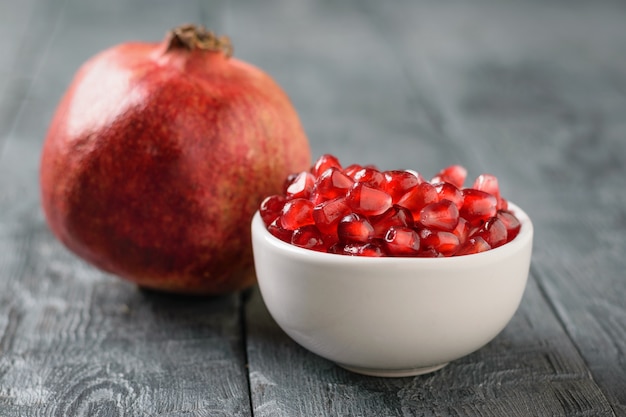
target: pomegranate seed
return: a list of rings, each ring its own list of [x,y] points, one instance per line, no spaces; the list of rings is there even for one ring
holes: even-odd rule
[[[392,205],[392,200],[391,196],[383,191],[366,184],[357,182],[351,187],[346,196],[346,201],[351,209],[357,213],[367,216],[372,216],[381,214],[388,210]]]
[[[427,205],[438,201],[439,199],[437,192],[434,186],[426,181],[412,188],[401,197],[397,204],[406,208],[412,212],[414,220],[418,223],[420,210]]]
[[[386,249],[389,254],[397,256],[418,256],[420,249],[420,239],[418,233],[413,229],[408,227],[392,226],[386,234],[384,240]]]
[[[501,220],[505,226],[507,233],[507,242],[509,242],[515,238],[518,234],[521,228],[521,225],[519,221],[516,216],[515,216],[510,212],[504,210],[500,210],[497,214],[497,218]]]
[[[358,164],[352,164],[345,168],[344,169],[343,171],[346,175],[354,180],[355,178],[356,173],[362,170],[363,168],[364,167]]]
[[[419,231],[419,237],[420,237],[423,250],[427,250],[432,249],[444,256],[450,256],[458,250],[461,245],[457,236],[450,232],[425,228],[424,228]]]
[[[283,194],[269,196],[260,204],[259,213],[271,234],[291,244],[309,249],[354,256],[404,256],[437,257],[476,253],[498,247],[514,239],[519,233],[521,226],[519,220],[509,209],[508,201],[501,197],[497,178],[490,174],[483,174],[475,178],[471,188],[462,188],[467,176],[467,170],[459,165],[451,165],[441,170],[428,182],[418,172],[410,170],[391,170],[382,172],[376,166],[354,164],[343,169],[337,157],[330,154],[321,155],[309,170],[289,175],[283,186]]]
[[[329,252],[330,253],[352,256],[379,257],[386,256],[382,248],[376,244],[372,243],[349,243],[347,244],[336,244],[330,247]]]
[[[363,183],[367,184],[372,187],[379,188],[385,182],[385,178],[384,174],[375,168],[369,167],[365,167],[355,173],[353,178],[357,182]]]
[[[468,239],[466,243],[453,255],[455,256],[459,256],[480,253],[491,249],[490,245],[481,237],[473,237]]]
[[[337,226],[340,220],[348,214],[350,213],[350,209],[347,204],[344,197],[339,197],[316,205],[313,210],[313,217],[316,225],[321,232],[327,235],[336,235],[337,231]]]
[[[470,226],[468,221],[461,217],[460,216],[457,225],[452,232],[458,237],[460,245],[462,245],[466,242],[468,237],[470,233]]]
[[[300,172],[295,178],[288,186],[286,190],[286,194],[288,199],[302,198],[306,199],[310,197],[312,191],[315,183],[315,177],[311,173],[307,172]]]
[[[334,167],[330,167],[321,174],[316,181],[312,193],[312,200],[316,203],[332,199],[339,196],[345,196],[346,193],[354,183],[353,180],[338,169]]]
[[[374,228],[374,238],[384,238],[386,233],[391,226],[412,227],[414,223],[412,214],[408,209],[394,204],[389,210],[378,216],[373,216],[370,218],[370,222]]]
[[[469,188],[462,190],[463,198],[463,205],[460,210],[460,215],[470,222],[472,226],[480,225],[489,218],[495,216],[497,211],[497,202],[496,197],[486,192]]]
[[[293,245],[301,247],[318,251],[325,251],[326,247],[321,232],[313,225],[308,225],[299,228],[293,231],[291,238],[291,242]]]
[[[394,204],[410,189],[420,184],[424,179],[418,173],[407,170],[394,170],[390,171],[383,172],[385,179],[382,188],[383,190],[392,196],[392,201]]]
[[[472,233],[470,237],[481,237],[489,244],[491,248],[495,248],[500,246],[507,242],[507,230],[505,224],[501,220],[496,217],[493,217],[488,219],[480,229]]]
[[[276,219],[281,213],[281,211],[287,200],[283,195],[273,195],[265,198],[262,202],[259,209],[260,214],[263,221],[266,226]]]
[[[372,240],[374,236],[374,228],[366,218],[354,213],[352,213],[342,218],[339,222],[337,228],[338,237],[340,242],[355,242],[366,243]]]
[[[280,220],[281,219],[277,218],[267,226],[268,231],[274,236],[283,241],[287,243],[291,243],[291,238],[293,231],[285,229],[280,225]]]
[[[328,169],[332,167],[340,170],[342,169],[341,165],[339,161],[335,156],[329,154],[325,154],[320,156],[311,169],[311,173],[316,177],[320,176]]]
[[[310,224],[314,224],[313,211],[313,204],[311,201],[301,198],[297,198],[287,202],[282,209],[280,217],[280,224],[283,228],[291,231]]]
[[[495,196],[497,200],[500,196],[498,180],[494,175],[488,174],[480,174],[475,180],[471,188],[486,192]]]
[[[419,257],[426,258],[433,258],[444,257],[444,255],[432,248],[428,248],[419,252]]]
[[[497,208],[499,210],[503,210],[507,211],[508,209],[508,201],[505,199],[501,197],[499,199],[498,197]]]
[[[283,184],[283,194],[287,195],[287,190],[289,186],[293,183],[299,174],[299,173],[295,172],[297,173],[292,173],[287,176]]]
[[[463,195],[460,189],[454,185],[450,183],[446,182],[442,182],[434,185],[439,197],[439,200],[449,200],[453,202],[457,207],[459,209],[463,206]]]
[[[450,183],[458,188],[462,188],[465,182],[467,175],[467,170],[463,166],[459,165],[451,165],[441,170],[436,176],[432,178],[430,182],[433,183],[446,182]]]
[[[459,211],[456,205],[450,200],[441,201],[429,204],[420,210],[420,224],[427,228],[433,228],[446,231],[450,231],[454,230],[458,223],[459,217]]]

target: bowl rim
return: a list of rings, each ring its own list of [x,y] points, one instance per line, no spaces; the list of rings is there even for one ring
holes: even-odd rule
[[[308,262],[339,263],[348,265],[352,263],[365,264],[391,264],[398,265],[405,264],[429,266],[436,266],[440,267],[444,265],[452,266],[458,263],[481,262],[493,257],[510,255],[523,249],[532,240],[534,232],[533,223],[525,211],[515,204],[508,201],[508,211],[513,212],[520,222],[521,228],[517,236],[511,241],[501,246],[480,253],[458,256],[433,258],[423,257],[396,257],[392,256],[378,257],[352,256],[315,251],[310,249],[302,248],[283,241],[271,234],[265,225],[258,210],[254,214],[251,223],[253,242],[255,233],[260,233],[260,238],[277,250],[285,252],[292,256]]]

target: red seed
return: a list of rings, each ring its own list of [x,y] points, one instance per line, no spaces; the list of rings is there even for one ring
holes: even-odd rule
[[[347,204],[344,197],[339,197],[316,205],[313,210],[313,216],[316,226],[323,234],[330,235],[337,235],[337,226],[340,220],[348,214],[350,213],[350,209]]]
[[[458,223],[459,217],[459,211],[456,205],[450,200],[441,201],[429,204],[420,210],[420,224],[427,228],[430,228],[447,231],[452,231]]]
[[[460,244],[458,237],[450,232],[425,228],[419,231],[419,235],[421,242],[422,250],[426,251],[431,249],[442,254],[444,256],[450,256],[456,252],[459,248]]]
[[[421,209],[427,205],[438,201],[439,199],[437,192],[434,186],[426,181],[412,188],[400,198],[397,204],[406,208],[412,212],[414,220],[418,223]]]
[[[394,170],[383,172],[385,180],[381,188],[386,192],[392,196],[392,201],[394,204],[410,189],[425,181],[421,175],[416,172],[408,170]]]
[[[467,170],[463,166],[459,165],[452,165],[445,168],[438,172],[438,174],[433,177],[430,182],[432,183],[447,182],[452,184],[458,188],[462,188],[466,179],[467,175]]]
[[[355,213],[352,213],[342,218],[338,224],[337,231],[339,241],[345,243],[353,242],[368,243],[373,239],[374,233],[374,229],[373,227],[366,218]]]
[[[358,164],[353,164],[343,169],[344,174],[346,174],[346,175],[354,180],[355,178],[356,173],[363,169],[363,166],[362,166]]]
[[[521,224],[515,215],[508,211],[500,210],[497,214],[497,218],[501,220],[505,226],[507,231],[507,242],[509,242],[515,238],[518,235],[521,228]]]
[[[491,194],[496,197],[497,200],[500,196],[500,192],[497,177],[493,175],[489,174],[480,174],[475,180],[471,188],[479,190]]]
[[[486,251],[491,249],[490,245],[481,237],[473,237],[468,239],[466,243],[453,255],[458,256],[474,254]]]
[[[376,166],[355,164],[343,168],[336,156],[325,154],[318,158],[310,170],[289,175],[284,184],[283,195],[268,196],[258,207],[262,218],[271,233],[284,241],[306,248],[354,256],[404,256],[437,257],[476,253],[500,246],[518,236],[521,226],[519,221],[509,209],[507,200],[501,197],[497,178],[490,174],[482,174],[475,179],[471,188],[462,188],[468,172],[461,165],[451,165],[441,170],[428,182],[417,171],[407,170],[380,171]]]
[[[259,212],[264,223],[267,226],[279,216],[283,207],[287,200],[283,195],[273,195],[265,198],[260,205]]]
[[[296,173],[292,173],[287,176],[283,184],[283,186],[282,190],[284,195],[286,196],[288,187],[293,183],[299,174],[297,171]]]
[[[470,237],[481,237],[489,244],[491,248],[495,248],[500,246],[507,242],[507,230],[505,224],[501,220],[496,217],[492,217],[487,220],[481,228],[471,234]]]
[[[370,217],[370,222],[374,228],[374,238],[384,238],[388,230],[393,226],[412,227],[414,223],[412,214],[408,209],[394,204],[389,210],[378,216],[374,216]]]
[[[469,188],[462,190],[463,198],[463,205],[460,210],[460,215],[470,222],[472,226],[480,225],[489,218],[495,216],[497,211],[497,202],[496,197],[486,192]]]
[[[349,207],[356,213],[368,216],[380,215],[389,209],[392,205],[392,200],[391,196],[383,191],[366,184],[357,182],[351,187],[346,196],[346,201]]]
[[[357,182],[363,183],[375,188],[380,188],[383,183],[385,182],[385,178],[384,174],[375,168],[369,167],[365,167],[360,170],[354,173],[353,179]]]
[[[354,183],[352,179],[335,167],[329,167],[316,179],[311,198],[315,204],[341,196],[344,196]]]
[[[279,217],[281,227],[292,231],[301,227],[315,223],[312,213],[313,213],[313,204],[311,201],[301,198],[297,198],[287,202],[284,206]]]
[[[454,185],[450,183],[446,182],[441,182],[443,183],[434,184],[435,188],[437,191],[440,201],[445,199],[453,202],[459,210],[463,204],[463,195],[460,189]]]
[[[374,243],[353,243],[343,244],[339,243],[334,245],[329,248],[329,253],[339,254],[344,255],[353,256],[376,257],[380,257],[385,256],[383,249],[378,245]]]
[[[330,154],[324,154],[319,157],[311,169],[311,172],[316,178],[323,174],[327,169],[332,167],[342,171],[342,168],[338,158]]]
[[[428,248],[424,250],[420,250],[419,257],[426,258],[435,258],[444,257],[444,255],[432,248]]]
[[[508,210],[508,201],[505,199],[501,197],[499,199],[498,197],[497,208],[499,210]]]
[[[291,242],[293,245],[308,249],[319,251],[326,251],[325,243],[322,235],[320,231],[313,225],[308,225],[297,229],[293,231],[291,238]]]
[[[291,238],[293,231],[285,229],[280,225],[280,218],[276,218],[274,221],[267,226],[268,231],[274,236],[283,241],[287,243],[291,243]]]
[[[396,256],[418,256],[421,248],[420,243],[420,238],[417,232],[413,229],[408,227],[392,226],[386,234],[384,239],[386,251],[391,255]]]
[[[287,187],[286,192],[287,199],[303,198],[308,199],[311,195],[315,182],[315,177],[311,173],[307,172],[300,172],[295,178]]]
[[[456,228],[451,232],[458,237],[460,245],[462,245],[466,242],[470,232],[470,226],[468,221],[461,217],[460,216]]]

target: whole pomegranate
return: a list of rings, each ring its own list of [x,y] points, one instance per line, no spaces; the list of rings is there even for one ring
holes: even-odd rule
[[[284,92],[269,76],[253,66],[231,57],[232,50],[228,38],[218,37],[201,27],[186,25],[173,29],[162,43],[124,43],[98,54],[82,66],[59,105],[49,128],[43,149],[40,174],[42,206],[51,231],[73,252],[98,267],[147,288],[188,294],[221,294],[245,288],[255,283],[251,255],[250,221],[263,197],[281,192],[285,176],[306,169],[311,163],[309,145],[295,110]]]

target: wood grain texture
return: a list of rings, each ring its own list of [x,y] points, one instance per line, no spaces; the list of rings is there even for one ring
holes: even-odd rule
[[[626,8],[620,1],[525,2],[486,0],[442,2],[401,0],[392,4],[373,1],[318,2],[305,0],[156,2],[152,1],[0,0],[0,416],[10,416],[626,416],[626,258],[626,118]],[[145,292],[90,267],[66,251],[49,233],[39,207],[37,174],[40,146],[55,105],[80,64],[97,51],[128,39],[159,40],[169,28],[183,22],[199,22],[232,38],[236,56],[264,69],[281,84],[299,111],[315,156],[330,151],[346,163],[374,163],[383,168],[414,168],[428,176],[446,164],[462,163],[473,176],[488,170],[499,177],[503,193],[525,209],[535,222],[535,248],[529,284],[519,311],[505,330],[489,345],[431,375],[397,379],[363,377],[348,372],[296,345],[274,324],[257,291],[216,298],[185,298]]]

